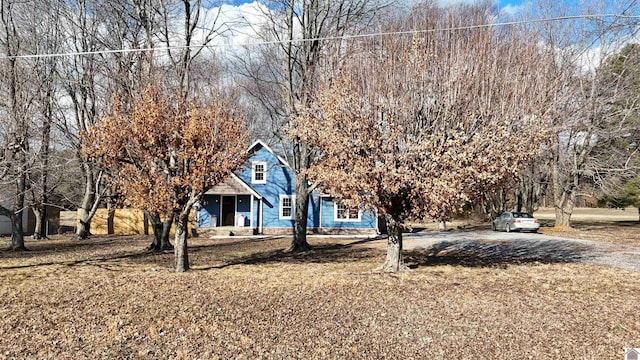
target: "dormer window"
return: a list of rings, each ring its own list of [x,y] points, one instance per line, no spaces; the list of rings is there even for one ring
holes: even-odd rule
[[[267,174],[267,163],[265,162],[259,161],[261,162],[253,162],[252,165],[252,183],[255,184],[266,184],[267,180],[266,178]]]

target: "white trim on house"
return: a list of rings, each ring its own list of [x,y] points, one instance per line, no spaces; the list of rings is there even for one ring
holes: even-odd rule
[[[254,161],[252,162],[251,171],[251,180],[252,184],[266,184],[267,182],[267,173],[268,175],[267,166],[267,162],[265,161]],[[256,167],[261,165],[262,169],[260,172],[262,173],[262,179],[256,179],[256,173],[257,175]]]
[[[334,213],[334,221],[337,222],[361,222],[362,218],[362,210],[358,208],[358,214],[357,218],[353,218],[349,216],[352,214],[350,214],[348,206],[344,206],[346,215],[348,217],[344,218],[338,218],[338,207],[339,203],[334,201],[333,203]]]
[[[221,227],[224,226],[223,223],[223,195],[220,195],[219,208],[219,218],[220,218],[219,222]]]
[[[253,202],[254,204],[254,198],[252,194],[250,197],[250,216],[249,227],[251,228],[255,227],[253,225],[254,207]]]
[[[263,232],[263,199],[259,199],[259,212],[258,216],[259,216],[258,222],[259,224],[258,231],[261,235]]]
[[[280,195],[279,198],[279,219],[284,220],[291,220],[294,218],[295,206],[295,195]],[[290,208],[291,208],[289,216],[284,216],[283,213],[283,199],[290,199]]]
[[[281,162],[288,167],[291,168],[291,167],[287,161],[283,158],[275,153],[272,149],[261,140],[257,139],[247,150],[247,152],[250,152],[255,146],[260,145],[276,156],[280,162]]]
[[[322,212],[323,206],[323,197],[321,194],[319,197],[319,229],[321,229],[323,228],[322,224],[322,220],[323,210]]]
[[[248,185],[241,179],[236,175],[233,173],[231,173],[232,178],[234,179],[244,187],[248,192],[254,196],[259,199],[262,199],[262,196],[253,189]]]

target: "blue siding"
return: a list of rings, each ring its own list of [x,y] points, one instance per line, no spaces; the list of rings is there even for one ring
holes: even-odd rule
[[[370,212],[366,211],[362,213],[360,222],[356,220],[352,221],[336,221],[335,216],[334,203],[331,198],[323,197],[322,200],[322,218],[321,227],[324,229],[371,229],[376,228],[376,216]]]
[[[204,195],[202,200],[203,206],[201,212],[206,212],[211,218],[207,225],[202,224],[201,226],[220,226],[220,195]],[[213,223],[213,215],[216,219],[216,224]]]
[[[237,176],[262,196],[262,220],[260,216],[260,200],[254,199],[253,205],[253,216],[252,223],[249,218],[251,209],[250,202],[250,196],[238,196],[237,211],[237,216],[246,215],[245,226],[252,226],[257,229],[262,222],[263,228],[292,228],[293,220],[279,219],[280,205],[280,195],[294,195],[294,178],[293,171],[279,160],[277,156],[260,144],[253,148],[248,160],[240,170],[236,172]],[[367,212],[363,213],[360,221],[334,221],[334,215],[333,202],[328,198],[322,198],[315,192],[311,195],[309,203],[308,228],[341,229],[376,229],[376,219],[375,215]],[[257,161],[266,162],[266,184],[252,183],[252,163]],[[211,198],[205,207],[211,214],[217,216],[219,226],[220,219],[219,208],[219,197]]]
[[[280,195],[289,195],[293,194],[293,171],[280,162],[276,155],[264,148],[260,147],[250,158],[242,169],[236,173],[237,175],[263,197],[263,227],[268,228],[285,228],[292,227],[293,220],[279,220]],[[267,163],[266,180],[266,184],[254,184],[251,182],[252,178],[252,161],[263,161]]]
[[[256,198],[254,198],[253,203],[253,228],[259,228],[260,220],[260,210],[259,206],[260,202],[261,201]]]
[[[321,197],[315,192],[310,196],[307,223],[309,228],[318,228],[320,223],[320,205]]]

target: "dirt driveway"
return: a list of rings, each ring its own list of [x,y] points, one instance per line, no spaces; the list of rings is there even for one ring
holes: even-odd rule
[[[482,263],[491,262],[503,263],[508,262],[579,262],[610,266],[640,272],[640,247],[629,245],[620,245],[545,235],[537,233],[516,233],[496,232],[489,230],[456,230],[447,232],[426,231],[404,235],[404,249],[409,250],[426,251],[433,257],[440,257],[455,256],[458,260]]]

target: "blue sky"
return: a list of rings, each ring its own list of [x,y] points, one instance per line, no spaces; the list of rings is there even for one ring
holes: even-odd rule
[[[498,0],[498,4],[502,10],[503,9],[506,12],[512,14],[519,11],[522,6],[523,6],[524,2],[523,0]]]
[[[514,6],[518,6],[522,4],[524,2],[521,0],[501,0],[503,1],[499,1],[500,8],[508,5]]]

